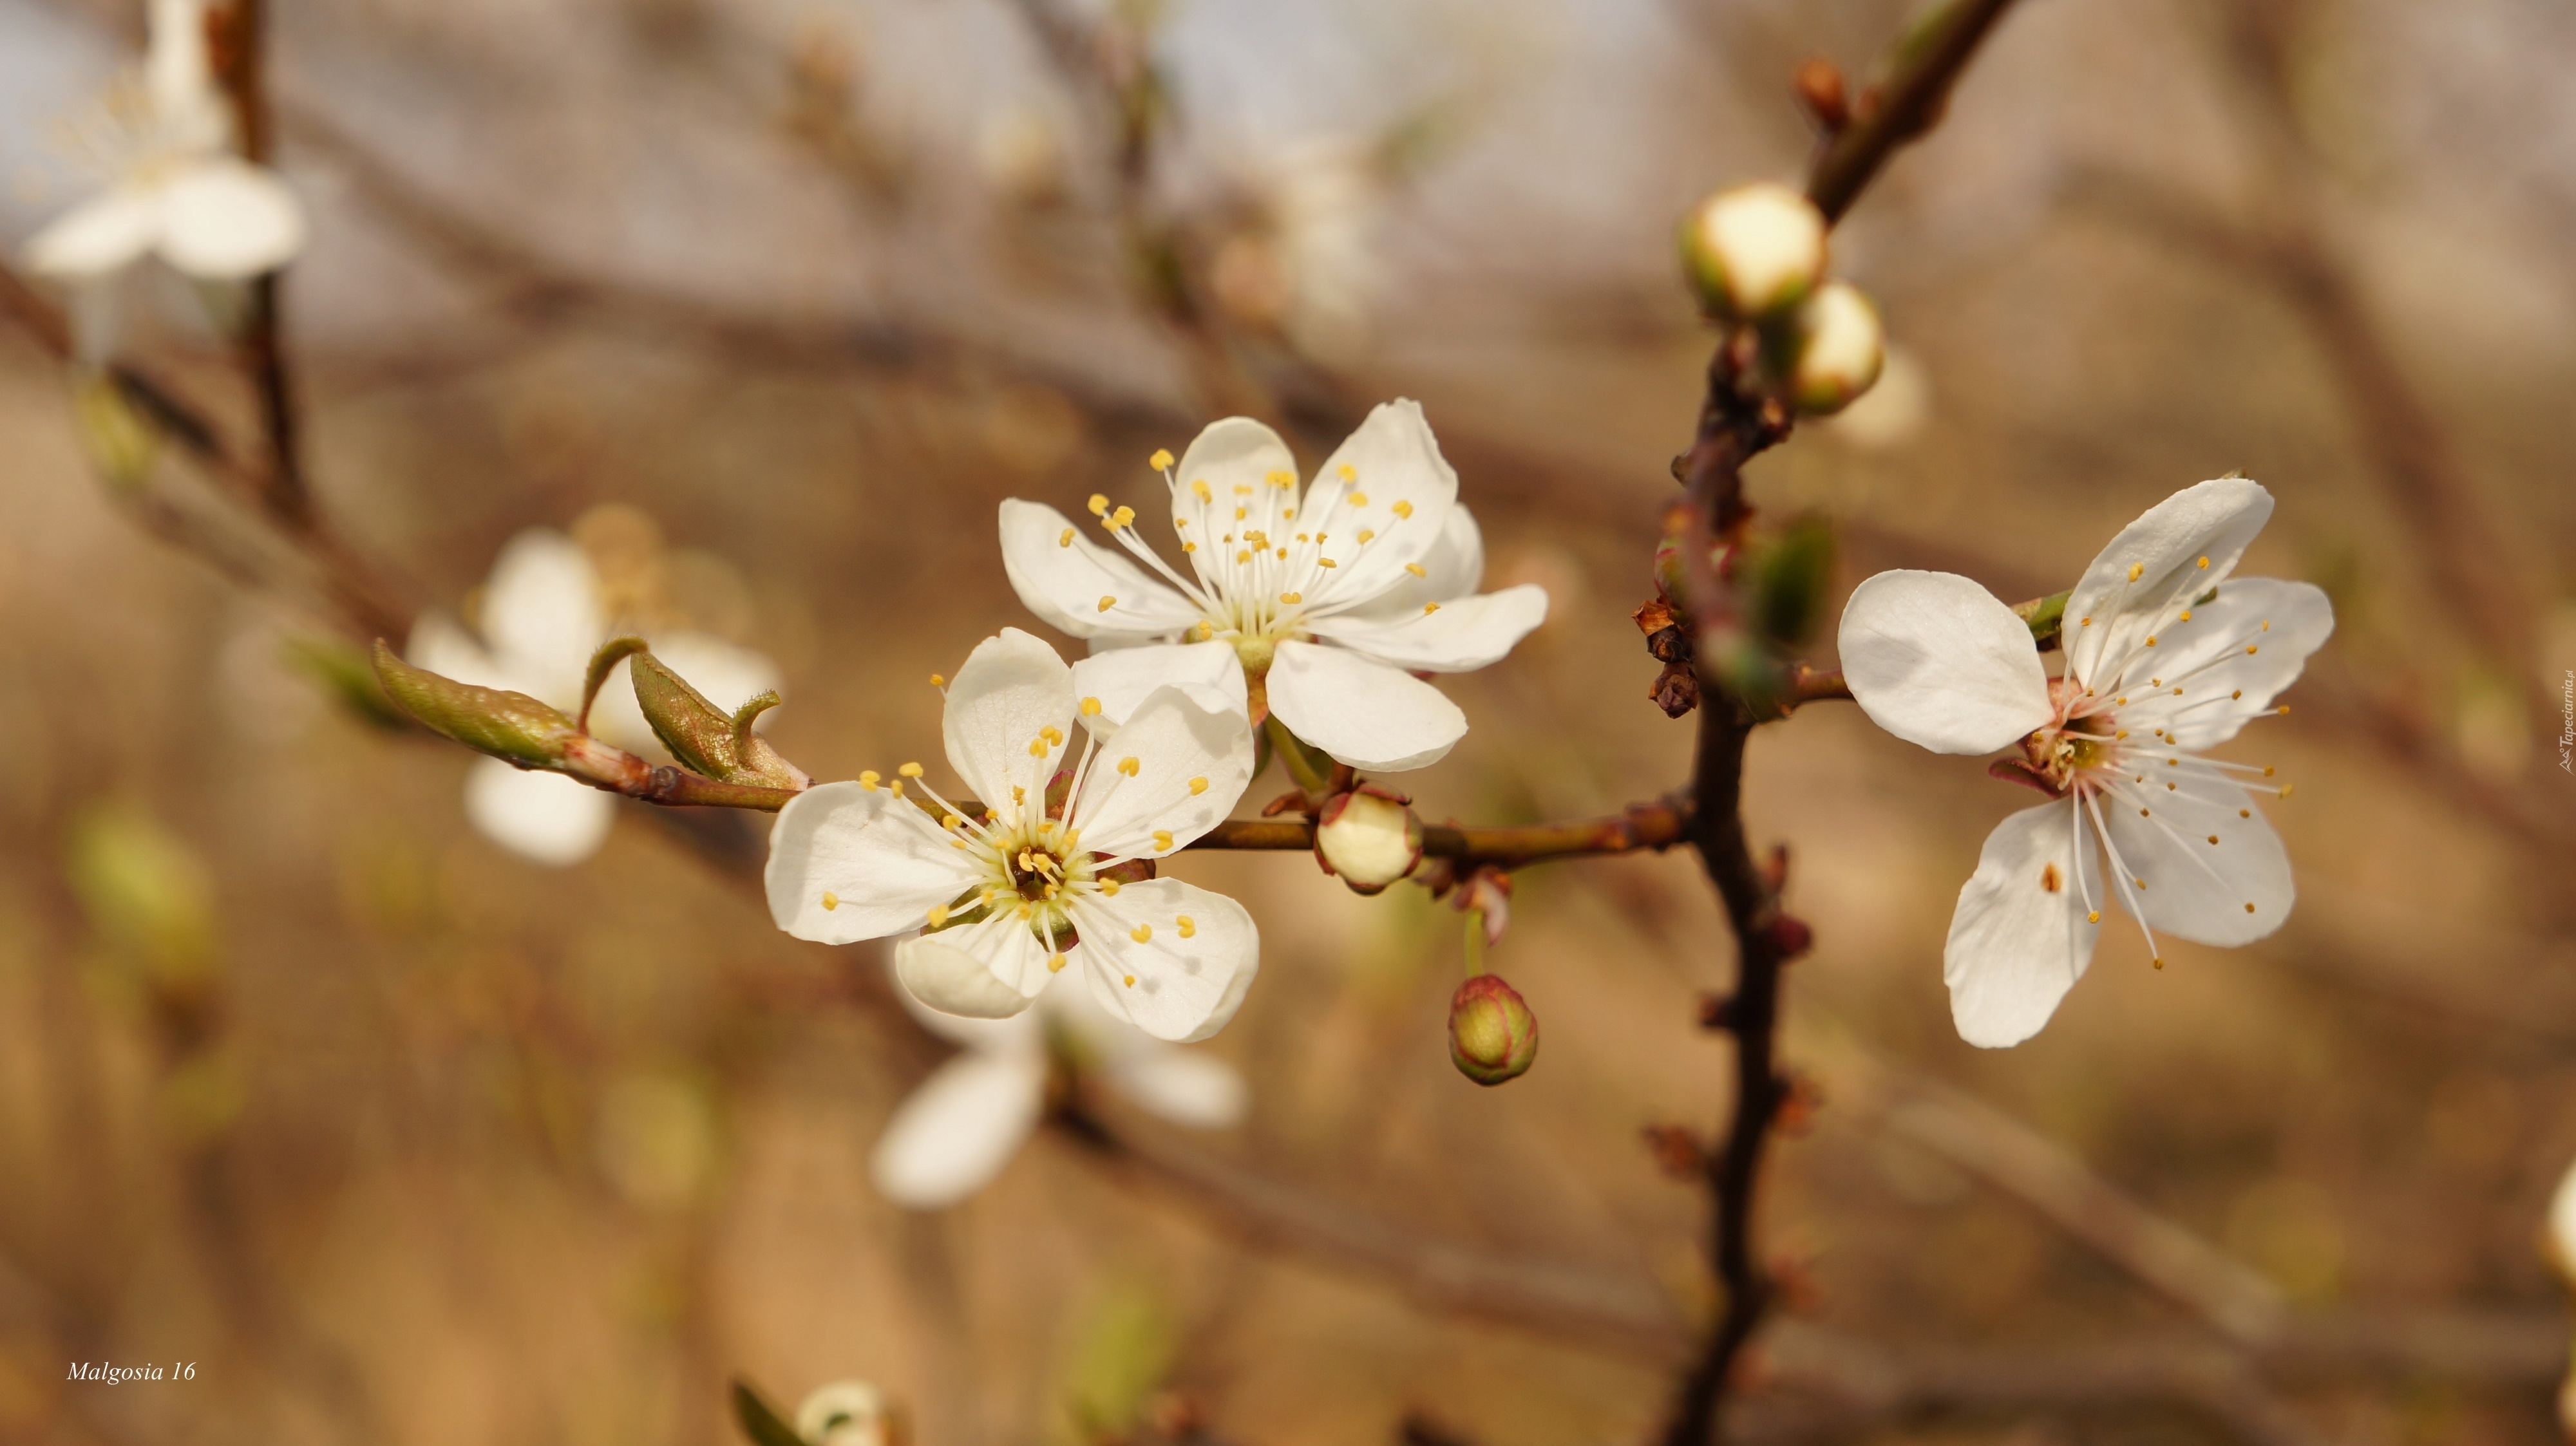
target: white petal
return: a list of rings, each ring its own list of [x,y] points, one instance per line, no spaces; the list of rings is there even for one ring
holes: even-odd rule
[[[949,685],[943,721],[945,749],[951,765],[979,800],[1005,820],[1016,818],[1012,788],[1024,790],[1016,805],[1039,809],[1049,779],[1066,760],[1060,744],[1050,744],[1043,753],[1031,749],[1049,729],[1060,737],[1074,721],[1077,705],[1070,670],[1050,646],[1022,630],[1007,628],[980,643]]]
[[[1936,752],[1973,755],[1994,751],[2026,735],[2052,718],[2046,673],[2026,624],[1990,593],[1969,579],[1948,573],[1902,570],[1879,573],[1856,588],[1842,616],[1838,643],[1844,675],[1863,711],[1886,732]]]
[[[1396,622],[1381,622],[1348,616],[1316,620],[1311,627],[1317,635],[1399,668],[1441,672],[1470,672],[1498,661],[1545,620],[1550,602],[1544,589],[1536,584],[1522,584],[1497,593],[1459,597],[1439,604],[1436,611],[1418,610]]]
[[[939,1012],[980,1019],[1004,1019],[1024,1011],[1053,978],[1047,967],[1048,952],[1024,921],[1006,913],[979,922],[902,940],[893,956],[899,982],[920,1002]]]
[[[937,1209],[972,1195],[1000,1172],[1034,1128],[1043,1106],[1046,1063],[1043,1055],[966,1053],[940,1067],[899,1106],[873,1151],[870,1163],[872,1180],[889,1201],[914,1209]]]
[[[2122,531],[2093,561],[2071,593],[2065,612],[2064,636],[2070,675],[2099,690],[2122,685],[2121,666],[2144,653],[2143,640],[2173,619],[2192,599],[2224,580],[2270,515],[2274,504],[2267,490],[2248,479],[2217,479],[2180,491],[2153,507]]]
[[[2244,788],[2188,757],[2165,750],[2139,757],[2135,771],[2099,803],[2117,866],[2128,869],[2136,909],[2150,928],[2204,944],[2233,947],[2265,937],[2285,923],[2295,896],[2290,867],[2282,843]]]
[[[1105,1063],[1100,1074],[1109,1085],[1138,1105],[1172,1122],[1200,1129],[1225,1129],[1241,1122],[1248,1109],[1248,1090],[1240,1074],[1228,1063],[1210,1054],[1142,1039],[1138,1049]]]
[[[2089,964],[2100,927],[2086,916],[2099,908],[2103,893],[2088,825],[2079,826],[2071,801],[2030,808],[2006,818],[1989,834],[1973,877],[1962,887],[1945,947],[1944,968],[1957,1030],[1964,1041],[1986,1049],[2011,1046],[2036,1035]]]
[[[160,233],[163,195],[158,187],[118,186],[87,199],[41,229],[25,246],[28,268],[41,274],[71,280],[89,280],[105,276],[140,259]]]
[[[1200,611],[1167,583],[1152,577],[1135,560],[1096,540],[1050,505],[1009,498],[1000,504],[999,531],[1006,573],[1023,604],[1047,623],[1075,637],[1161,637],[1174,634],[1199,622]]]
[[[886,958],[895,998],[906,1013],[927,1032],[960,1047],[989,1051],[1046,1052],[1045,1030],[1036,1011],[1031,1010],[996,1018],[962,1016],[931,1008],[905,987],[893,952]],[[1059,986],[1042,991],[1042,999],[1088,998],[1083,988]]]
[[[477,758],[467,776],[465,807],[470,822],[489,839],[534,862],[555,867],[569,866],[590,857],[604,841],[614,818],[614,797],[559,773],[521,770],[496,758]]]
[[[1444,756],[1468,730],[1464,713],[1435,688],[1402,671],[1343,649],[1289,640],[1278,645],[1267,679],[1269,708],[1298,737],[1354,768],[1388,773],[1424,767]]]
[[[191,166],[167,184],[159,251],[176,269],[204,280],[241,280],[278,269],[300,252],[306,239],[306,223],[300,201],[275,173],[228,156]]]
[[[2576,1274],[2576,1167],[2572,1167],[2562,1177],[2552,1197],[2548,1210],[2548,1233],[2562,1273]]]
[[[1259,970],[1259,933],[1249,913],[1233,899],[1168,877],[1128,885],[1114,898],[1087,896],[1076,905],[1075,921],[1083,936],[1078,955],[1095,998],[1105,1009],[1159,1039],[1189,1043],[1212,1035],[1233,1016]],[[1190,920],[1187,938],[1179,921]]]
[[[1235,711],[1250,715],[1242,666],[1231,642],[1210,641],[1201,643],[1151,644],[1102,650],[1072,664],[1073,686],[1078,697],[1100,701],[1101,712],[1080,718],[1087,730],[1106,743],[1149,693],[1167,684],[1209,689],[1230,698]]]
[[[2234,737],[2250,719],[2269,711],[2274,699],[2297,678],[2309,656],[2326,641],[2334,626],[2331,604],[2322,590],[2308,583],[2262,578],[2230,579],[2209,602],[2190,607],[2190,620],[2167,623],[2153,657],[2129,668],[2132,702],[2115,710],[2119,725],[2138,735],[2164,730],[2183,752],[2199,752]]]
[[[1325,551],[1338,562],[1327,582],[1307,590],[1308,606],[1321,609],[1351,606],[1372,600],[1408,579],[1407,563],[1423,564],[1441,546],[1457,496],[1458,478],[1440,451],[1419,405],[1408,398],[1378,405],[1317,473],[1300,502],[1297,526],[1326,532],[1337,541]],[[1374,535],[1365,545],[1356,539],[1362,529]]]
[[[1485,561],[1480,528],[1464,502],[1453,505],[1443,529],[1428,553],[1416,561],[1425,570],[1420,577],[1407,572],[1386,590],[1340,614],[1345,619],[1401,620],[1422,612],[1424,602],[1447,602],[1477,593],[1482,583]]]
[[[1080,834],[1084,849],[1119,856],[1163,857],[1205,834],[1230,813],[1250,780],[1256,745],[1245,714],[1216,690],[1164,686],[1147,697],[1092,760],[1066,816]],[[1136,764],[1132,777],[1124,768],[1129,758]]]
[[[1206,543],[1208,538],[1225,532],[1241,486],[1261,496],[1273,474],[1297,475],[1297,464],[1291,451],[1272,429],[1250,418],[1222,418],[1203,429],[1187,450],[1172,474],[1171,499],[1176,530],[1184,540]],[[1196,576],[1205,584],[1221,573],[1213,560],[1217,554],[1205,548],[1189,554]],[[1210,499],[1203,503],[1198,496],[1198,484],[1204,484]]]
[[[419,616],[406,645],[405,656],[412,665],[460,682],[483,687],[518,690],[520,686],[462,626],[444,614],[432,612]]]
[[[512,686],[566,711],[576,708],[588,660],[606,635],[598,574],[583,549],[563,533],[535,527],[513,536],[495,561],[484,596],[480,629],[503,672],[519,680]]]
[[[923,925],[930,906],[951,902],[980,878],[953,841],[920,808],[882,788],[870,790],[855,782],[840,782],[812,787],[788,802],[773,825],[764,881],[774,922],[793,937],[835,945],[884,936]]]

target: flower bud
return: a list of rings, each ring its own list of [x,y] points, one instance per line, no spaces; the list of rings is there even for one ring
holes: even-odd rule
[[[1796,315],[1798,353],[1791,369],[1791,390],[1798,409],[1813,416],[1836,413],[1868,391],[1879,377],[1885,360],[1883,327],[1875,309],[1861,292],[1846,283],[1834,282],[1819,289]]]
[[[1358,894],[1373,895],[1410,875],[1422,860],[1423,826],[1404,796],[1367,784],[1329,798],[1316,819],[1314,851],[1320,865]]]
[[[640,651],[630,657],[630,675],[637,703],[657,738],[683,766],[704,776],[724,781],[802,790],[811,780],[748,727],[752,717],[727,714],[652,654]],[[777,700],[768,693],[754,703],[765,707]],[[745,705],[751,716],[757,716],[758,707]]]
[[[1534,1060],[1538,1042],[1536,1019],[1520,995],[1497,975],[1481,974],[1466,979],[1453,996],[1449,1021],[1450,1050],[1454,1064],[1464,1076],[1482,1085],[1495,1086],[1526,1073]]]
[[[375,671],[388,696],[417,722],[461,744],[524,768],[564,770],[582,736],[571,720],[545,703],[524,694],[469,685],[408,665],[379,639],[374,650]]]
[[[1802,195],[1786,186],[1765,182],[1733,188],[1705,200],[1683,223],[1681,243],[1685,263],[1706,305],[1717,315],[1759,319],[1804,301],[1821,276],[1826,263],[1826,223],[1820,211]]]

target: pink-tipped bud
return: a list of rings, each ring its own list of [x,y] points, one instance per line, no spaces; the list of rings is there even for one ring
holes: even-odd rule
[[[1317,816],[1314,850],[1320,865],[1358,894],[1373,895],[1412,874],[1422,859],[1423,827],[1404,796],[1364,783],[1353,790],[1332,796]]]
[[[1501,978],[1486,973],[1466,979],[1453,996],[1449,1020],[1450,1053],[1457,1069],[1468,1078],[1484,1086],[1498,1085],[1525,1073],[1533,1063],[1539,1039],[1535,1018],[1522,997]]]

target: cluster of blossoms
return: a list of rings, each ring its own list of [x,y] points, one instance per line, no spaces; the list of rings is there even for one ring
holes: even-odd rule
[[[52,221],[29,240],[24,251],[31,269],[74,286],[89,304],[81,308],[84,348],[96,354],[110,343],[102,316],[109,279],[147,257],[157,257],[195,281],[236,282],[280,268],[302,248],[307,229],[301,205],[277,175],[236,155],[233,112],[213,79],[209,58],[207,5],[201,0],[150,0],[148,52],[141,74],[121,80],[73,130],[79,162],[102,182],[99,191]]]

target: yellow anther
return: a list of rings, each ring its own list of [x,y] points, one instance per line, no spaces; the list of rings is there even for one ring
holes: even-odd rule
[[[930,676],[931,685],[935,688],[944,688],[948,682],[945,676],[934,671]]]
[[[1337,473],[1341,480],[1346,483],[1354,483],[1356,479],[1356,468],[1351,464],[1345,463],[1338,466]]]
[[[1030,918],[1033,913],[1033,903],[1024,900],[1017,906],[1016,913],[1017,917],[1024,920]]]
[[[1295,485],[1295,477],[1293,473],[1285,471],[1275,471],[1268,474],[1267,479],[1270,485],[1284,490],[1291,488]]]
[[[2290,705],[2286,704],[2281,704],[2276,707],[2275,712],[2280,715],[2285,715],[2289,714],[2291,710]]]
[[[1282,514],[1283,520],[1293,520],[1297,510],[1293,507],[1283,509]]]
[[[889,786],[889,790],[892,796],[898,799],[904,797],[904,782],[899,779],[892,782]]]
[[[2098,923],[2100,918],[2100,914],[2098,910],[2093,911],[2088,911],[2088,923]]]
[[[2210,565],[2210,561],[2208,557],[2204,555],[2199,558],[2197,564],[2198,568],[2202,570],[2208,569]]]
[[[2164,967],[2164,962],[2160,956],[2154,958],[2152,962],[2154,969],[2161,971]]]
[[[1195,553],[1198,549],[1196,543],[1185,541],[1182,545],[1185,553]]]
[[[1099,887],[1104,897],[1116,897],[1122,886],[1116,878],[1101,878],[1099,882]]]
[[[2090,617],[2084,617],[2079,620],[2079,627],[2085,627],[2089,626],[2092,620]]]
[[[2115,698],[2115,706],[2125,706],[2127,701],[2126,696]]]
[[[2207,836],[2207,841],[2212,845],[2217,845],[2220,841],[2218,835],[2213,834]]]
[[[2185,690],[2181,687],[2177,686],[2172,691],[2173,696],[2182,696]]]
[[[2250,901],[2244,906],[2247,913],[2251,914],[2256,912],[2256,904]]]
[[[2241,700],[2243,693],[2241,689],[2231,691],[2231,700]]]
[[[2179,614],[2178,622],[2187,622],[2191,620],[2191,615],[2190,611],[2186,609]]]
[[[2267,765],[2263,767],[2262,776],[2269,778],[2275,775],[2276,770],[2275,766]]]
[[[837,894],[827,890],[821,897],[821,903],[823,908],[828,911],[836,910],[839,905],[839,900]]]
[[[924,767],[918,762],[907,762],[899,767],[898,772],[903,778],[921,778],[924,774]]]
[[[1203,619],[1196,625],[1195,634],[1199,641],[1206,641],[1212,639],[1216,631],[1215,625],[1210,621]]]
[[[2244,808],[2239,808],[2240,818],[2250,818],[2250,809]]]
[[[1011,789],[1012,797],[1014,804],[1025,804],[1025,788],[1015,785]],[[988,810],[988,822],[993,818]]]
[[[1204,777],[1194,777],[1189,782],[1189,791],[1194,796],[1202,794],[1209,788],[1209,781]]]
[[[1131,988],[1135,985],[1136,977],[1131,974],[1123,975],[1123,982],[1125,986]]]
[[[2176,791],[2177,785],[2172,782],[2168,782],[2166,785],[2169,791]]]
[[[1417,577],[1427,577],[1427,569],[1417,562],[1409,562],[1404,565],[1404,570]]]
[[[1104,595],[1099,599],[1097,610],[1102,613],[1109,611],[1115,604],[1116,600],[1113,595]]]
[[[1168,471],[1176,463],[1172,453],[1166,449],[1157,449],[1149,459],[1149,468],[1158,472]]]
[[[1140,761],[1138,757],[1130,756],[1121,760],[1117,766],[1117,772],[1132,778],[1138,776],[1140,769]]]
[[[1338,565],[1335,560],[1328,558],[1317,558],[1318,565],[1325,568],[1334,568]]]
[[[1302,602],[1302,594],[1297,592],[1284,592],[1279,595],[1279,601],[1284,604],[1296,604]]]
[[[1193,480],[1190,485],[1194,494],[1203,505],[1212,502],[1212,493],[1204,479]]]
[[[1149,942],[1152,936],[1152,930],[1150,924],[1140,924],[1131,931],[1131,937],[1135,942],[1142,943]]]
[[[1060,890],[1059,884],[1055,882],[1049,882],[1043,886],[1043,898],[1050,900],[1056,898]]]
[[[1252,554],[1249,550],[1239,550],[1236,556],[1237,564],[1246,564],[1251,560]]]
[[[1391,510],[1397,517],[1408,519],[1413,515],[1414,509],[1412,504],[1407,500],[1400,499],[1391,505]]]
[[[1373,540],[1375,534],[1373,530],[1363,528],[1357,535],[1357,540],[1360,544],[1364,545]]]
[[[2149,647],[2153,647],[2157,645],[2157,637],[2150,635],[2145,638],[2145,645]]]
[[[1079,711],[1082,716],[1099,716],[1102,711],[1101,701],[1096,697],[1084,697],[1080,702]]]
[[[1174,836],[1169,830],[1155,830],[1151,836],[1155,847],[1158,851],[1170,851],[1174,845]],[[2286,796],[2286,788],[2283,795]]]
[[[1369,505],[1369,497],[1363,492],[1354,491],[1349,497],[1350,504],[1355,507],[1365,507]]]
[[[2141,807],[2139,811],[2142,817],[2150,816],[2149,808]]]
[[[1176,517],[1174,519],[1174,526],[1177,528],[1185,528],[1190,525],[1190,519],[1185,517]]]
[[[927,912],[927,923],[934,928],[945,925],[950,913],[949,906],[945,904],[933,904]]]
[[[1237,495],[1250,495],[1255,490],[1251,485],[1238,483],[1233,486],[1232,492]]]
[[[2255,655],[2259,650],[2259,645],[2255,644],[2248,644],[2245,650],[2248,656]]]
[[[1189,916],[1177,916],[1176,925],[1181,938],[1187,939],[1194,938],[1196,931],[1195,920]]]
[[[2142,577],[2143,565],[2139,563],[2132,563],[2127,576],[2130,582],[2136,582]]]
[[[1052,746],[1062,746],[1065,740],[1063,733],[1051,724],[1041,729],[1041,734]]]
[[[1279,560],[1286,561],[1289,555],[1288,551],[1285,547],[1281,547],[1276,550],[1276,555]]]
[[[1235,511],[1235,519],[1239,521],[1245,520],[1248,516],[1248,509],[1242,506],[1238,505]]]
[[[2280,788],[2277,794],[2278,798],[2285,800],[2291,797],[2296,784],[2286,784]]]
[[[1425,615],[1436,613],[1439,609],[1440,605],[1436,602],[1426,602],[1424,605],[1424,611]]]
[[[2115,733],[2115,741],[2123,740],[2129,736],[2129,730],[2121,730]]]
[[[1033,739],[1028,748],[1030,755],[1035,758],[1044,759],[1048,754],[1048,745],[1043,735]]]
[[[1113,530],[1132,526],[1135,515],[1132,507],[1121,505],[1106,521]]]
[[[880,774],[874,770],[863,770],[859,776],[858,782],[865,791],[875,791],[881,778]]]
[[[2170,757],[2166,760],[2169,767],[2178,767],[2178,758]]]
[[[1076,529],[1068,527],[1061,532],[1058,545],[1063,548],[1071,548],[1076,534]]]
[[[1060,972],[1066,965],[1066,956],[1060,952],[1050,955],[1047,964],[1050,973]]]
[[[1298,542],[1302,543],[1307,542],[1312,540],[1309,534],[1301,532],[1295,535]]]
[[[1089,512],[1095,516],[1102,516],[1106,511],[1109,504],[1105,495],[1095,493],[1090,496],[1086,505]]]
[[[2161,677],[2157,678],[2151,678],[2151,687],[2163,687]]]

